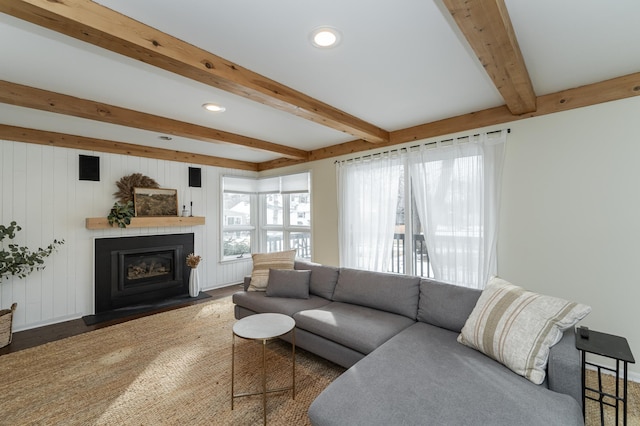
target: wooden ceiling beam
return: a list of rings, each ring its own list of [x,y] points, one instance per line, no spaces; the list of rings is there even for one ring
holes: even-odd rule
[[[511,114],[505,106],[493,108],[400,130],[392,133],[392,143],[397,144],[455,133],[490,126],[504,124],[511,122],[570,110],[631,97],[640,96],[640,72],[542,96],[537,98],[538,110],[517,116]]]
[[[263,171],[280,168],[284,167],[291,166],[302,163],[306,163],[307,161],[287,159],[285,158],[279,158],[272,160],[263,162],[258,164],[258,172]]]
[[[491,79],[505,101],[508,108],[512,114],[518,115],[532,112],[536,110],[536,97],[504,0],[442,0]]]
[[[259,166],[254,163],[186,152],[165,149],[107,140],[25,128],[0,124],[0,139],[35,144],[116,154],[196,164],[244,170],[257,171]]]
[[[119,125],[207,142],[233,144],[256,150],[279,154],[286,158],[297,159],[306,159],[308,155],[307,151],[210,128],[167,118],[88,100],[0,80],[0,102],[35,109]]]
[[[491,126],[504,125],[511,122],[556,113],[636,96],[640,96],[640,72],[604,81],[537,97],[538,110],[520,115],[513,115],[506,106],[496,107],[391,132],[391,142],[382,145],[374,146],[361,140],[352,141],[315,150],[309,151],[309,161],[314,161],[363,152],[379,148],[428,139]],[[259,170],[281,167],[292,163],[283,161],[279,163],[272,161],[258,164]]]
[[[286,112],[375,143],[388,141],[389,133],[384,130],[322,102],[199,48],[91,1],[81,0],[48,1],[44,0],[0,0],[0,11],[35,24],[163,69],[182,76]]]
[[[498,107],[424,124],[392,132],[390,141],[377,147],[384,147],[432,138],[490,126],[501,125],[520,120],[637,96],[640,96],[640,72],[542,96],[537,98],[538,109],[534,112],[517,116],[513,115],[506,106]],[[254,163],[124,143],[5,125],[0,125],[0,139],[86,150],[144,157],[253,171],[262,171],[301,163],[306,160],[278,159],[261,163]],[[314,161],[367,151],[375,148],[376,146],[362,140],[357,140],[311,151],[306,161]]]

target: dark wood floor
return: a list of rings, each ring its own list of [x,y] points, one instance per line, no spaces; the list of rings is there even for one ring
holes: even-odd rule
[[[80,334],[152,314],[206,302],[222,298],[229,296],[235,292],[242,290],[243,286],[239,284],[208,291],[204,292],[211,296],[211,298],[202,299],[186,302],[179,306],[168,307],[148,312],[97,324],[89,326],[81,318],[23,331],[17,332],[13,334],[12,343],[5,347],[0,349],[0,356],[68,337]]]

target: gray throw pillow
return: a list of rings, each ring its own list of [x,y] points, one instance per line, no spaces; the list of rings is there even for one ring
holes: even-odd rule
[[[266,292],[266,297],[279,297],[305,299],[309,299],[309,287],[311,271],[307,270],[288,270],[270,269]]]
[[[258,253],[252,254],[253,267],[250,284],[248,290],[249,291],[265,291],[267,284],[269,272],[270,269],[286,269],[293,270],[295,261],[296,250],[287,250],[287,251],[264,253]]]

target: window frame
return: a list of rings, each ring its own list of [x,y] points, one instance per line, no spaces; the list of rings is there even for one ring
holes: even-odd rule
[[[242,192],[234,192],[221,190],[221,196],[222,200],[221,205],[221,214],[220,249],[220,262],[226,262],[233,261],[242,259],[251,258],[251,254],[256,246],[257,240],[256,230],[257,198],[256,194],[249,194]],[[241,224],[227,225],[225,218],[225,195],[228,194],[249,195],[249,203],[250,219],[249,224]],[[229,232],[250,232],[250,239],[249,252],[238,255],[237,254],[225,256],[224,252],[225,240],[225,233]]]
[[[273,176],[262,178],[226,175],[221,177],[220,194],[221,201],[220,206],[220,262],[223,263],[247,259],[251,258],[251,254],[259,252],[267,252],[267,232],[282,232],[282,250],[288,250],[291,245],[291,235],[297,232],[309,234],[309,256],[300,259],[311,260],[311,247],[312,235],[311,228],[312,218],[309,219],[309,225],[291,225],[291,195],[307,194],[310,207],[312,203],[310,187],[311,171],[303,171],[291,175]],[[228,225],[225,215],[225,194],[236,194],[249,195],[250,211],[250,224],[238,225]],[[225,234],[230,232],[250,232],[250,252],[245,254],[224,256],[225,244]],[[271,194],[279,194],[282,198],[282,224],[267,224],[267,196]],[[306,190],[302,191],[291,190],[290,182],[286,181],[289,176],[293,183],[302,174],[306,174]],[[229,179],[232,189],[240,188],[240,190],[225,190],[225,179]],[[283,187],[287,187],[288,191],[283,191]]]
[[[282,232],[282,250],[288,250],[293,249],[291,246],[291,234],[298,233],[307,233],[309,236],[310,246],[312,241],[311,230],[312,217],[308,226],[304,225],[291,225],[291,195],[306,194],[303,192],[292,192],[290,193],[280,193],[282,200],[282,224],[268,224],[267,216],[268,212],[267,205],[267,196],[270,194],[260,194],[258,204],[260,221],[259,232],[260,250],[263,252],[268,252],[267,241],[267,236],[268,232]],[[310,192],[305,192],[308,196],[310,206],[312,202]],[[299,257],[299,258],[311,261],[311,253],[308,257]]]

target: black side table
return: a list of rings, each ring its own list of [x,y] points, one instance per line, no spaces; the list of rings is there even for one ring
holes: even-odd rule
[[[582,390],[583,418],[585,414],[585,403],[587,398],[599,402],[600,408],[601,425],[604,425],[604,405],[615,407],[616,413],[616,425],[618,425],[619,415],[619,405],[623,406],[623,424],[627,426],[627,363],[636,363],[626,338],[590,330],[583,336],[579,327],[575,334],[575,346],[581,352],[582,370]],[[615,373],[616,384],[615,395],[602,391],[602,369]],[[617,360],[615,369],[594,364],[586,361],[586,352]],[[586,386],[586,365],[596,367],[598,375],[598,389],[591,388]],[[620,362],[623,362],[623,386],[622,395],[620,395]],[[587,395],[586,390],[595,393],[597,397]]]

